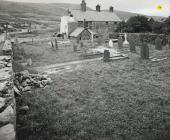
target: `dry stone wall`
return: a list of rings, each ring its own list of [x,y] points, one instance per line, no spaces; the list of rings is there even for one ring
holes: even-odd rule
[[[14,75],[12,67],[12,63],[13,59],[12,54],[12,44],[11,44],[9,49],[9,46],[7,47],[8,49],[3,49],[3,56],[0,56],[0,140],[15,140],[15,136],[16,134],[15,130],[16,122],[16,111],[15,106],[16,108],[14,93],[14,84],[13,82],[14,78],[13,74]]]

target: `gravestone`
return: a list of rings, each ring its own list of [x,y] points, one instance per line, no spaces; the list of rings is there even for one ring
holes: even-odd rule
[[[109,50],[104,50],[104,57],[103,58],[104,62],[109,62],[110,60],[110,54]]]
[[[73,51],[76,52],[77,50],[77,44],[75,42],[73,45]]]
[[[54,45],[52,41],[51,40],[51,45],[53,49],[54,47]]]
[[[158,50],[162,50],[162,41],[160,37],[157,37],[155,40],[155,49]]]
[[[142,43],[141,50],[141,58],[144,59],[149,59],[149,47],[146,43]]]
[[[98,45],[101,45],[102,43],[102,39],[100,35],[97,40]]]
[[[136,43],[135,45],[134,41],[130,41],[130,52],[135,53],[136,53]]]
[[[58,43],[56,37],[55,39],[55,45],[56,51],[58,48]]]
[[[84,48],[84,43],[82,41],[80,44],[81,49],[82,48]]]
[[[76,40],[77,42],[79,45],[80,40],[78,36]]]
[[[118,45],[119,49],[122,49],[123,47],[123,40],[121,36],[119,36],[118,39]]]

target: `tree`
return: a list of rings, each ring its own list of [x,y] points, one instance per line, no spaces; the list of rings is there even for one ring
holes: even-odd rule
[[[144,16],[136,16],[132,17],[128,20],[126,24],[127,24],[127,32],[139,33],[140,32],[150,32],[151,30],[151,28],[149,24],[148,18]]]
[[[153,23],[152,26],[152,31],[155,33],[161,34],[163,29],[163,23],[157,21]]]
[[[168,34],[170,34],[170,16],[164,21],[162,29],[163,31],[163,33]]]
[[[126,22],[125,21],[121,21],[118,25],[116,30],[114,31],[119,32],[125,32],[127,27],[126,26]]]

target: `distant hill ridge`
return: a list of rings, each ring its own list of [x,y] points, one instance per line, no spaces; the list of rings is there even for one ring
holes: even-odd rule
[[[67,9],[80,9],[80,5],[78,4],[57,3],[48,3],[50,4],[42,3],[24,3],[5,1],[1,1],[0,4],[0,22],[6,22],[22,20],[31,19],[36,21],[41,18],[41,19],[45,18],[46,20],[49,16],[52,20],[59,20],[62,15],[64,15],[64,14]],[[140,15],[138,14],[129,12],[121,11],[115,11],[115,12],[121,20],[126,20],[133,16]],[[157,20],[160,20],[164,17],[152,17]],[[91,10],[89,9],[91,8],[87,7],[88,10]],[[148,16],[146,17],[150,17],[152,16]]]

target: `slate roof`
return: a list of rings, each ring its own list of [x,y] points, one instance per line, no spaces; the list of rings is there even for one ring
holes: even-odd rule
[[[121,21],[119,17],[113,12],[112,14],[112,12],[104,11],[100,11],[100,12],[93,10],[88,10],[85,12],[80,11],[82,10],[71,10],[71,13],[77,21],[84,21],[84,19],[87,21],[96,21],[103,22],[101,21],[106,22],[116,22]]]
[[[86,29],[82,27],[79,27],[73,31],[70,35],[72,37],[78,37],[84,30],[88,30],[91,34],[96,34],[96,33],[89,29]]]

